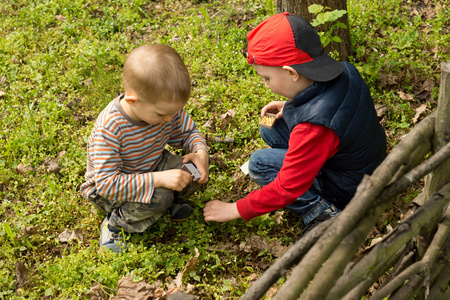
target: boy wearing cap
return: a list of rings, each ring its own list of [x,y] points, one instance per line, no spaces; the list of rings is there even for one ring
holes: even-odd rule
[[[225,222],[242,217],[246,220],[284,207],[301,216],[307,228],[311,228],[320,222],[336,215],[352,199],[358,185],[365,174],[371,174],[386,156],[386,139],[384,129],[379,123],[372,99],[368,88],[355,67],[347,62],[340,63],[324,53],[319,36],[309,22],[295,14],[283,13],[272,16],[259,25],[248,34],[244,54],[248,62],[265,81],[265,86],[274,92],[287,98],[289,101],[274,101],[263,107],[261,117],[267,112],[275,113],[277,119],[271,129],[261,127],[260,132],[263,139],[271,148],[258,150],[251,155],[249,162],[249,174],[252,180],[261,185],[261,189],[251,192],[248,196],[233,203],[225,203],[217,200],[209,202],[205,205],[204,212],[205,221]]]

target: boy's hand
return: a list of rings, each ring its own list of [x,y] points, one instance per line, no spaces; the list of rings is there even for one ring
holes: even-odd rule
[[[153,183],[155,188],[162,187],[172,190],[178,191],[182,191],[192,180],[191,175],[187,172],[180,169],[172,169],[168,170],[155,172],[152,172]]]
[[[261,117],[262,119],[266,112],[272,113],[276,114],[276,119],[278,119],[282,118],[283,114],[282,111],[286,101],[273,101],[263,107],[261,111]]]
[[[207,221],[225,222],[240,218],[241,217],[237,209],[236,203],[227,203],[217,200],[207,202],[204,208],[204,220]]]
[[[209,154],[205,150],[201,149],[197,151],[199,152],[194,153],[190,153],[184,156],[183,163],[188,163],[186,162],[192,161],[201,175],[201,178],[197,181],[201,184],[207,183],[209,179]]]

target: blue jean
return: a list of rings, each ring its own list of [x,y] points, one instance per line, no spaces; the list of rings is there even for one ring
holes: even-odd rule
[[[272,148],[256,150],[251,156],[249,162],[249,175],[251,179],[259,185],[264,186],[270,183],[275,179],[283,164],[285,154],[287,153],[290,133],[289,129],[283,119],[278,119],[274,124],[271,129],[260,127],[260,133],[263,140]],[[318,179],[316,178],[310,188],[302,195],[297,198],[293,203],[286,206],[287,209],[300,216],[306,225],[321,213],[330,207],[331,203],[325,200],[320,193],[321,187]]]

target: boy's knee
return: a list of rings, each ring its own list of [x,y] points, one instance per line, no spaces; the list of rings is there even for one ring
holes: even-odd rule
[[[252,178],[256,175],[260,173],[261,173],[261,167],[263,163],[263,156],[260,150],[258,150],[253,153],[252,154],[249,159],[248,170],[249,168],[249,174],[250,178]]]
[[[170,190],[163,188],[158,188],[154,190],[153,198],[152,196],[151,202],[148,206],[148,210],[150,210],[155,213],[160,213],[166,210],[172,205],[174,198],[174,192]]]

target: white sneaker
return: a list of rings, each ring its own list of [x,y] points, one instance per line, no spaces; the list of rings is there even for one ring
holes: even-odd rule
[[[112,231],[108,228],[108,223],[109,219],[107,215],[103,221],[101,227],[100,248],[111,249],[114,253],[119,253],[123,252],[126,248],[126,243],[124,239],[123,232],[123,231],[116,232]]]

